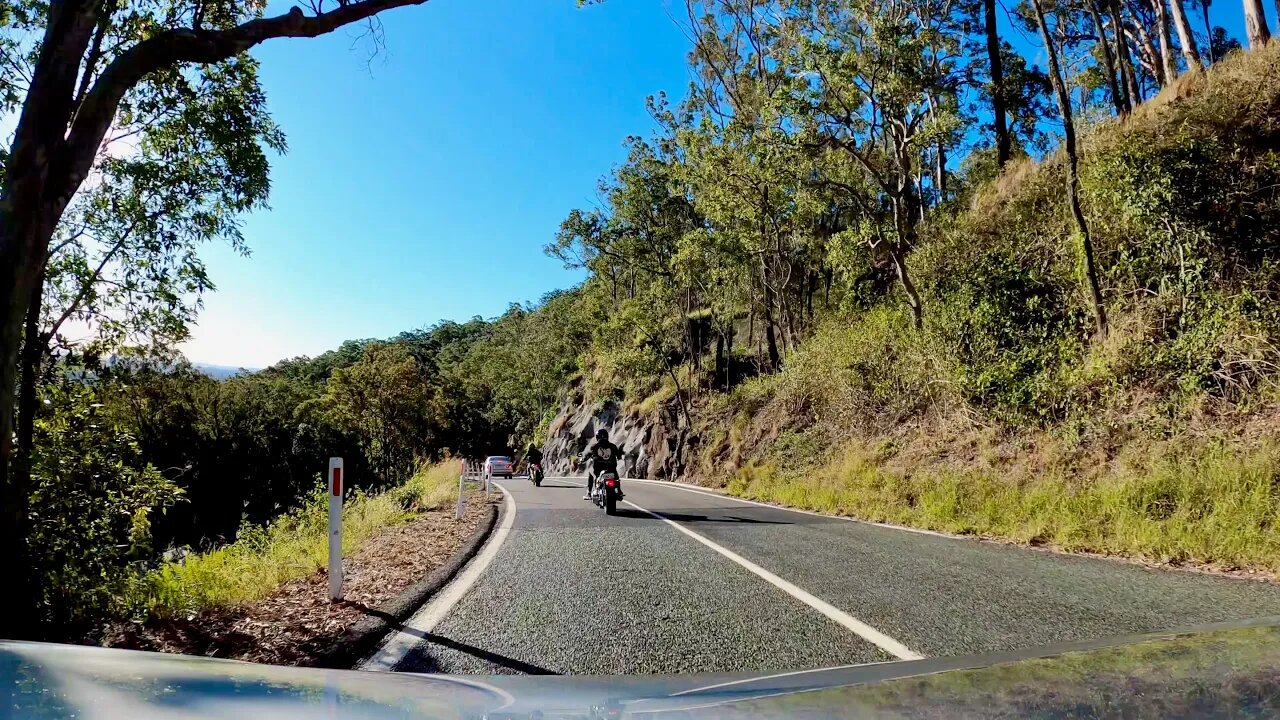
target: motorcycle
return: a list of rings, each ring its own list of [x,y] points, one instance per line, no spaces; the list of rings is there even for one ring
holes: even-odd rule
[[[540,487],[541,483],[544,478],[544,472],[540,463],[530,463],[528,469],[528,474],[535,487]]]
[[[605,510],[608,515],[616,514],[616,503],[622,496],[620,481],[616,471],[602,471],[596,479],[592,491],[592,502]]]

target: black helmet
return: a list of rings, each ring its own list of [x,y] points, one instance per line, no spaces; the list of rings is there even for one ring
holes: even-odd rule
[[[596,433],[596,439],[602,441],[608,441],[608,431],[603,428],[599,428]]]

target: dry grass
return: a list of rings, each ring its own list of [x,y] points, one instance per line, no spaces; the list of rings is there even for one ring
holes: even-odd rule
[[[300,509],[280,518],[266,527],[252,527],[241,532],[235,543],[163,566],[135,583],[134,605],[145,615],[167,616],[259,600],[288,582],[307,576],[328,564],[328,498],[322,486]],[[459,466],[456,461],[424,466],[403,485],[376,496],[357,492],[345,501],[343,512],[343,554],[355,553],[365,541],[387,527],[407,521],[422,512],[444,508],[456,501]]]
[[[809,472],[783,471],[774,463],[758,463],[740,470],[727,489],[744,497],[869,520],[1081,551],[1138,558],[1159,563],[1187,564],[1280,573],[1280,440],[1272,437],[1259,444],[1227,444],[1215,439],[1180,437],[1162,442],[1134,440],[1116,446],[1105,439],[1085,443],[1040,432],[1009,435],[978,427],[965,431],[962,423],[951,428],[930,423],[894,437],[849,442],[834,458]]]

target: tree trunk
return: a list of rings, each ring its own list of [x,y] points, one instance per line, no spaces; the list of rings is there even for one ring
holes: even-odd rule
[[[914,204],[919,202],[919,198],[913,196],[913,188],[910,177],[909,150],[906,143],[894,137],[894,154],[899,176],[895,195],[892,199],[894,218],[895,241],[889,245],[888,250],[897,276],[907,298],[912,313],[913,323],[917,330],[923,329],[923,309],[919,295],[910,278],[905,263],[905,254],[914,246],[915,232],[915,221]]]
[[[724,336],[725,342],[725,388],[726,392],[730,390],[732,382],[733,362],[733,343],[735,335],[734,321],[732,318]]]
[[[813,319],[813,298],[817,282],[817,276],[815,272],[811,270],[806,270],[806,279],[807,284],[806,293],[806,320],[811,323]]]
[[[15,409],[35,399],[16,396],[20,384],[19,355],[32,295],[40,294],[39,270],[44,264],[43,254],[48,242],[40,243],[40,225],[31,215],[32,206],[23,207],[22,217],[8,210],[10,199],[24,194],[12,191],[12,174],[4,198],[0,203],[0,365],[0,541],[6,549],[0,571],[5,578],[6,606],[12,609],[0,615],[0,637],[18,639],[35,637],[37,632],[34,614],[37,603],[37,585],[29,545],[31,528],[29,512],[31,490],[30,456],[15,445],[15,430],[28,435],[25,416],[21,428],[15,426]]]
[[[1143,100],[1124,27],[1120,0],[1109,0],[1108,7],[1112,22],[1115,41],[1116,55],[1122,82],[1125,86],[1130,110],[1138,106]]]
[[[1156,20],[1156,28],[1165,79],[1164,86],[1172,83],[1179,74],[1169,26],[1168,10],[1164,0],[1151,0],[1152,6],[1155,12]]]
[[[725,333],[721,332],[717,334],[715,357],[715,361],[713,377],[713,387],[719,382],[721,378],[726,376]]]
[[[1046,48],[1050,78],[1054,87],[1063,123],[1065,149],[1067,157],[1066,189],[1067,199],[1080,239],[1085,267],[1085,274],[1092,301],[1097,333],[1100,338],[1106,335],[1107,321],[1095,263],[1089,228],[1083,215],[1078,196],[1078,161],[1076,139],[1069,94],[1062,76],[1056,47],[1051,36],[1040,0],[1032,0],[1042,38]]]
[[[1130,32],[1139,53],[1139,61],[1155,79],[1158,86],[1162,88],[1166,85],[1168,81],[1162,56],[1150,34],[1140,21],[1140,16],[1136,13],[1132,13],[1134,17]],[[1143,3],[1147,0],[1138,0]]]
[[[1117,77],[1116,65],[1113,56],[1103,20],[1097,6],[1096,0],[1089,0],[1087,6],[1098,36],[1098,44],[1102,51],[1103,69],[1111,96],[1117,115],[1123,115],[1130,111],[1127,95]]]
[[[902,252],[895,248],[891,248],[889,252],[897,277],[907,297],[909,307],[912,314],[913,325],[918,330],[923,330],[923,313],[922,304],[918,292],[910,278]]]
[[[1008,128],[1006,104],[1006,94],[1003,73],[1003,67],[997,23],[996,0],[983,0],[984,19],[987,51],[992,87],[992,104],[998,167],[1002,170],[1011,157],[1011,142]]]
[[[1177,33],[1180,47],[1189,72],[1194,72],[1203,68],[1202,63],[1191,27],[1185,12],[1185,7],[1182,0],[1169,0],[1169,4],[1175,29]]]
[[[1260,47],[1270,40],[1270,32],[1261,0],[1243,0],[1245,19],[1246,33],[1250,48]]]
[[[34,431],[40,371],[46,352],[46,348],[40,333],[40,319],[43,302],[43,272],[29,303],[20,358],[20,379],[17,414],[17,445],[15,454],[14,471],[17,475],[19,484],[30,484],[34,445]]]
[[[771,370],[777,370],[780,366],[780,358],[776,333],[774,314],[775,295],[766,275],[763,260],[761,270],[764,283],[764,326],[767,351]]]
[[[1202,13],[1202,17],[1206,33],[1207,53],[1210,64],[1216,63],[1217,59],[1215,55],[1212,27],[1209,15],[1209,9],[1211,4],[1211,0],[1200,0],[1200,6]]]
[[[691,418],[685,402],[684,393],[677,376],[670,363],[664,359],[664,363],[675,386],[678,403],[686,422],[686,428],[692,428],[692,423]]]

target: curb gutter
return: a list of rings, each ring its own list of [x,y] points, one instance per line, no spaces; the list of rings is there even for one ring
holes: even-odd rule
[[[454,578],[457,574],[483,546],[497,524],[499,510],[497,505],[489,504],[486,517],[477,529],[447,561],[393,598],[385,602],[349,627],[337,640],[332,648],[315,659],[311,666],[316,667],[337,669],[351,669],[386,636]]]

